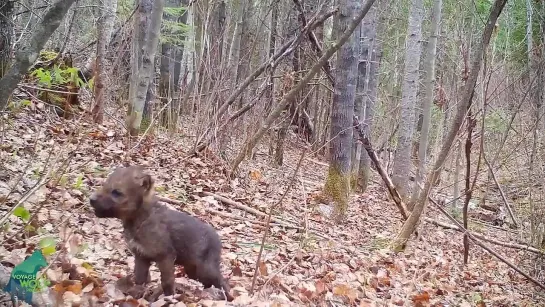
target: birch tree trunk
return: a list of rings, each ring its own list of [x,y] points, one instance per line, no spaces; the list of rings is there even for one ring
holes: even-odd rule
[[[429,143],[429,134],[431,119],[431,110],[434,97],[435,81],[435,68],[437,41],[439,33],[441,18],[442,0],[435,0],[433,5],[431,22],[430,35],[427,46],[426,56],[425,57],[423,66],[425,75],[422,108],[423,119],[418,152],[418,165],[416,173],[416,180],[417,184],[415,184],[411,199],[408,205],[408,209],[412,211],[417,195],[420,190],[419,186],[422,182],[425,172],[425,168],[427,156],[427,151]]]
[[[358,74],[358,55],[359,35],[353,33],[337,53],[337,63],[335,71],[335,83],[332,108],[329,155],[330,164],[324,188],[324,193],[332,198],[334,205],[334,219],[338,222],[343,220],[347,211],[350,191],[351,167],[351,156],[353,141],[353,131],[352,127],[354,110],[354,103]],[[335,29],[337,36],[346,30],[351,20],[360,8],[359,0],[343,0],[338,2],[339,12],[336,22]]]
[[[185,45],[181,44],[173,49],[175,54],[174,58],[175,60],[174,62],[173,81],[173,85],[177,89],[180,84],[180,80],[181,70],[184,54],[184,46]],[[182,16],[178,17],[178,22],[184,25],[188,23],[188,18],[189,12],[187,7],[188,5],[188,0],[182,0],[180,5],[186,9]],[[181,42],[185,43],[186,39],[186,35],[182,35],[180,38]]]
[[[474,91],[480,70],[483,58],[489,44],[491,36],[497,21],[507,1],[508,0],[496,0],[490,9],[490,13],[481,38],[481,44],[475,46],[474,53],[470,69],[470,73],[466,81],[462,98],[459,104],[450,129],[442,145],[441,150],[434,162],[430,172],[427,177],[423,190],[420,191],[419,196],[414,208],[406,221],[405,221],[401,230],[393,245],[394,250],[403,250],[410,236],[416,229],[421,216],[424,210],[432,185],[436,180],[440,173],[442,168],[465,117],[467,111],[471,106],[473,99]]]
[[[93,119],[95,123],[102,123],[103,121],[104,102],[109,100],[107,95],[108,91],[105,91],[105,81],[108,77],[110,69],[108,70],[106,58],[107,50],[111,37],[116,14],[117,8],[117,0],[103,0],[102,10],[103,14],[98,23],[97,29],[98,33],[96,57],[96,65],[94,83],[94,89],[95,103],[92,110]]]
[[[408,27],[406,38],[406,42],[404,74],[402,86],[402,95],[400,117],[401,117],[398,135],[396,151],[394,156],[392,180],[402,198],[407,201],[409,189],[408,188],[411,165],[411,154],[412,142],[415,120],[415,115],[416,97],[419,85],[419,66],[421,54],[421,30],[423,18],[423,0],[411,0],[411,4],[409,12]]]
[[[129,90],[129,100],[131,104],[129,108],[128,124],[129,132],[133,136],[139,134],[149,83],[154,71],[155,61],[155,55],[158,43],[163,10],[163,0],[146,0],[140,0],[138,11],[135,16],[134,42],[131,60],[132,64],[131,77],[131,82]]]
[[[15,60],[11,67],[7,71],[0,80],[0,111],[3,111],[8,104],[8,99],[17,86],[22,77],[26,74],[31,65],[37,60],[40,52],[53,33],[58,28],[67,12],[76,0],[60,0],[55,2],[43,17],[33,33],[30,39],[16,54]]]
[[[373,47],[372,44],[371,33],[376,27],[376,22],[375,18],[377,9],[373,7],[360,25],[358,33],[358,46],[357,83],[354,104],[354,112],[358,117],[360,121],[364,121],[365,117],[365,104],[368,85],[370,64],[370,51]],[[351,166],[352,171],[351,180],[351,188],[355,189],[357,185],[359,169],[359,161],[362,154],[365,155],[362,151],[362,144],[358,141],[359,137],[354,134],[354,143],[352,147]]]
[[[172,72],[174,71],[173,67],[174,63],[171,59],[174,59],[174,50],[173,45],[170,40],[166,40],[161,45],[161,54],[159,68],[160,66],[159,89],[159,93],[161,97],[161,104],[160,109],[169,102],[172,97],[174,84]],[[162,126],[171,128],[173,123],[173,105],[171,104],[170,106],[166,107],[160,117]],[[165,0],[165,7],[172,8],[179,6],[179,0]],[[163,13],[163,19],[174,23],[176,19],[167,11]],[[168,33],[170,38],[175,33]]]

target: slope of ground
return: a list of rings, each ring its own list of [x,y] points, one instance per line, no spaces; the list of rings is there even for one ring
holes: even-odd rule
[[[274,168],[264,150],[243,164],[236,178],[231,180],[225,176],[226,164],[213,155],[184,159],[193,139],[161,136],[146,137],[139,143],[125,145],[118,120],[99,127],[79,120],[59,120],[31,105],[28,110],[5,116],[0,145],[0,217],[22,198],[27,198],[23,204],[32,216],[26,229],[20,218],[11,214],[1,240],[0,257],[3,265],[11,266],[20,263],[37,245],[44,236],[58,237],[57,252],[49,260],[50,266],[46,273],[53,284],[47,299],[70,306],[75,302],[86,307],[91,300],[99,300],[99,305],[110,306],[126,298],[121,292],[128,283],[125,277],[132,271],[133,259],[122,238],[120,222],[112,219],[97,219],[89,208],[88,197],[114,167],[124,163],[145,165],[154,176],[156,193],[171,200],[170,205],[195,215],[212,224],[222,237],[224,247],[222,268],[224,276],[229,278],[235,300],[232,304],[242,306],[536,306],[545,299],[532,284],[477,246],[472,245],[469,266],[462,266],[462,234],[427,224],[421,224],[419,239],[413,238],[404,254],[394,254],[388,250],[388,242],[394,238],[403,222],[382,185],[375,182],[364,195],[353,195],[347,220],[343,225],[334,225],[327,216],[327,207],[316,203],[313,196],[321,189],[328,165],[311,154],[307,155],[288,195],[274,211],[275,222],[271,226],[258,269],[254,296],[249,293],[265,226],[265,215],[254,213],[252,209],[264,213],[280,199],[293,175],[301,150],[287,150],[284,167]],[[213,301],[214,296],[197,282],[187,279],[180,269],[176,280],[181,286],[173,301],[162,297],[152,306],[183,305],[224,306],[227,302]],[[503,248],[500,253],[516,264],[523,253]],[[158,284],[159,272],[152,266],[152,288]],[[488,236],[507,240],[506,233],[499,231]],[[124,306],[138,306],[137,301],[126,301]],[[440,215],[430,209],[427,215],[435,218]]]

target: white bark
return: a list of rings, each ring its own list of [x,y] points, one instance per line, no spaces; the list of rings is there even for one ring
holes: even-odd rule
[[[140,127],[146,99],[146,95],[154,69],[155,60],[163,11],[164,0],[154,0],[153,2],[146,0],[141,0],[139,9],[135,18],[135,30],[132,58],[131,82],[129,90],[129,100],[132,105],[129,115],[129,130],[132,135],[138,134]],[[149,19],[149,24],[146,20]]]
[[[429,132],[431,120],[431,110],[434,97],[435,81],[435,67],[437,43],[441,20],[442,0],[435,0],[432,12],[430,35],[428,42],[425,59],[423,64],[425,73],[423,99],[423,119],[419,145],[418,158],[418,164],[416,176],[416,182],[421,183],[423,179],[427,157],[427,152],[429,141]],[[409,204],[409,209],[413,208],[419,189],[419,184],[416,184],[411,202]]]
[[[421,31],[423,16],[423,0],[411,0],[411,5],[409,15],[408,29],[406,37],[406,45],[404,75],[402,86],[401,119],[397,141],[397,146],[394,158],[393,173],[392,179],[402,198],[406,201],[408,196],[408,186],[411,164],[411,154],[413,131],[414,132],[416,96],[418,91],[419,71],[419,67],[421,52]]]
[[[110,42],[117,9],[117,0],[103,0],[103,4],[102,8],[103,14],[98,23],[97,30],[98,30],[96,68],[96,75],[94,85],[95,101],[95,105],[93,109],[93,118],[96,123],[101,123],[103,119],[103,114],[104,102],[108,100],[108,91],[105,90],[104,84],[108,77],[110,71],[107,66],[106,60],[107,48]]]

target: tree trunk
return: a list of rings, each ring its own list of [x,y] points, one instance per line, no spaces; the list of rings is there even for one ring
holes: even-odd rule
[[[429,143],[429,134],[431,119],[431,110],[434,97],[435,83],[435,68],[437,41],[441,20],[442,0],[435,0],[432,11],[430,34],[423,66],[425,75],[424,80],[424,86],[422,108],[422,116],[423,114],[422,126],[418,151],[418,165],[416,173],[416,182],[411,199],[408,205],[408,209],[412,211],[417,195],[420,190],[419,186],[422,182],[425,172],[425,168],[427,157],[427,151]]]
[[[376,8],[372,7],[369,13],[359,26],[358,40],[359,46],[357,70],[357,82],[354,103],[354,114],[358,117],[360,121],[364,121],[365,117],[365,108],[364,101],[366,94],[368,77],[369,61],[370,63],[369,51],[372,47],[369,35],[372,27],[375,27],[375,20]],[[353,135],[354,141],[351,152],[351,188],[356,189],[359,170],[359,161],[362,154],[362,145],[359,141],[359,137],[355,134]]]
[[[13,64],[0,80],[0,111],[3,111],[8,104],[8,99],[17,86],[22,77],[26,74],[28,70],[37,59],[40,52],[53,33],[59,26],[67,12],[75,0],[60,0],[55,2],[43,17],[31,36],[30,41],[26,43],[25,47],[20,49],[17,53]]]
[[[507,1],[508,0],[496,0],[490,9],[490,13],[482,35],[481,44],[475,47],[474,54],[472,57],[472,63],[470,69],[470,73],[466,81],[462,98],[459,103],[457,111],[447,136],[443,141],[442,148],[433,165],[425,183],[424,189],[420,191],[418,200],[411,214],[404,224],[400,232],[393,245],[394,250],[403,250],[411,234],[415,231],[426,204],[433,183],[435,182],[450,151],[451,147],[462,124],[467,111],[471,106],[473,99],[474,91],[480,70],[482,61],[489,44],[491,36],[497,21]]]
[[[272,58],[274,56],[276,49],[277,28],[278,22],[279,4],[277,0],[272,0],[271,17],[270,27],[269,44],[269,51],[268,58]],[[275,95],[275,85],[274,74],[276,70],[276,66],[272,66],[269,71],[268,81],[266,95],[267,98],[265,103],[264,116],[266,117],[269,113],[274,103]],[[272,156],[274,152],[274,137],[270,135],[271,142],[269,142],[269,154]]]
[[[331,142],[329,150],[330,165],[324,188],[324,193],[332,198],[334,205],[334,218],[338,223],[343,220],[347,211],[350,191],[351,167],[351,156],[353,141],[353,131],[352,127],[354,111],[354,104],[358,75],[358,56],[359,35],[353,33],[347,42],[339,50],[337,54],[337,63],[335,71],[335,87],[333,99],[330,138]],[[338,34],[344,32],[352,18],[356,15],[360,5],[357,0],[344,0],[339,2],[340,13],[337,17],[334,28]]]
[[[358,25],[369,10],[375,0],[367,0],[364,6],[350,22],[347,28],[338,39],[320,58],[311,68],[307,74],[288,92],[264,121],[262,125],[257,130],[255,134],[249,138],[235,159],[231,166],[231,172],[235,172],[244,158],[257,144],[274,121],[280,116],[282,112],[295,96],[315,75],[329,59],[337,51],[347,42]],[[353,103],[352,105],[352,114],[353,112]],[[349,167],[347,171],[349,173],[350,169]],[[351,136],[349,141],[352,141]],[[347,186],[348,184],[348,177],[347,179]]]
[[[406,44],[404,74],[402,86],[401,117],[398,135],[396,151],[394,157],[392,181],[403,199],[407,203],[409,190],[408,188],[411,166],[411,154],[412,142],[415,120],[415,115],[416,97],[419,85],[419,66],[421,54],[421,31],[423,16],[423,0],[411,0],[411,6],[409,12],[408,30],[406,37]]]
[[[161,98],[161,105],[157,108],[161,110],[164,105],[168,104],[173,96],[174,90],[173,75],[171,74],[174,71],[173,66],[174,50],[172,40],[176,33],[167,27],[167,31],[164,33],[167,38],[161,45],[160,69],[159,86],[159,94]],[[160,125],[166,127],[171,127],[173,122],[173,106],[172,104],[165,108],[160,116]],[[163,14],[163,21],[172,23],[176,21],[175,16],[168,11],[164,11]],[[165,0],[165,8],[174,8],[180,5],[178,0]]]
[[[364,92],[363,94],[362,109],[358,115],[355,106],[355,112],[359,117],[360,121],[363,121],[363,130],[368,136],[371,131],[378,86],[378,75],[382,51],[382,42],[376,39],[378,33],[382,33],[384,29],[384,13],[385,6],[389,4],[389,1],[382,1],[377,8],[371,8],[369,18],[367,22],[363,21],[361,26],[370,28],[367,33],[369,42],[367,47],[370,52],[367,53],[368,61]],[[356,159],[351,162],[357,166],[356,179],[356,188],[362,193],[366,191],[370,174],[370,160],[368,155],[359,142],[357,144]],[[361,72],[358,76],[358,83],[360,82]],[[379,11],[381,15],[380,19],[378,18]]]
[[[94,123],[103,123],[104,102],[109,100],[107,95],[108,91],[105,90],[105,82],[108,78],[110,69],[107,68],[106,53],[107,55],[107,47],[110,41],[117,9],[117,0],[104,0],[102,7],[103,15],[97,27],[98,35],[96,56],[96,64],[94,86],[95,103],[92,112]]]
[[[181,69],[183,60],[184,52],[184,47],[183,43],[185,43],[186,39],[186,35],[181,35],[180,40],[182,43],[174,47],[174,62],[173,81],[173,85],[177,91],[180,85]],[[177,19],[178,23],[182,24],[187,25],[187,23],[189,12],[187,7],[188,5],[188,0],[182,0],[180,5],[186,9],[183,14]]]
[[[9,0],[0,0],[0,80],[8,69],[11,62],[12,41],[13,33],[13,19],[12,17],[14,6],[15,1]]]
[[[129,133],[133,136],[139,133],[147,94],[150,81],[153,75],[155,64],[155,55],[158,42],[163,10],[163,0],[154,0],[153,3],[149,0],[140,0],[138,11],[135,17],[134,41],[133,50],[132,61],[131,82],[129,92],[129,100],[131,104],[128,120]]]

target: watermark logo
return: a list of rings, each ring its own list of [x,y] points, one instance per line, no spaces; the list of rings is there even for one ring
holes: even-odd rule
[[[41,292],[49,286],[50,282],[45,276],[36,277],[39,270],[47,266],[46,260],[41,250],[38,249],[33,252],[33,254],[17,266],[15,266],[12,272],[8,283],[3,290],[11,295],[12,299],[16,297],[32,305],[32,297],[33,293]]]

